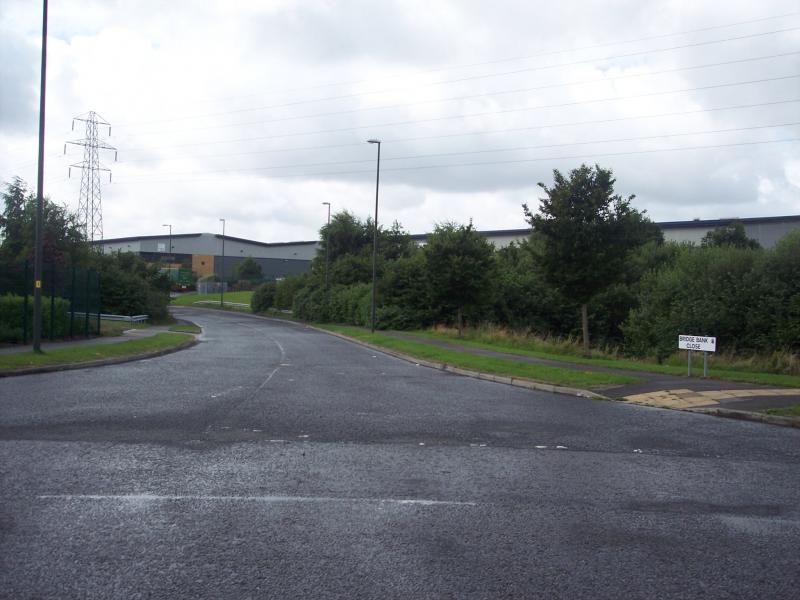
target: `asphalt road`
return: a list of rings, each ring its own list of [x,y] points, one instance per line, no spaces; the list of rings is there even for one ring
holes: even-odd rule
[[[184,312],[205,328],[204,342],[192,349],[155,359],[109,367],[0,379],[0,598],[681,598],[796,598],[800,583],[800,440],[799,430],[636,406],[540,393],[452,375],[411,364],[297,325],[209,311]]]

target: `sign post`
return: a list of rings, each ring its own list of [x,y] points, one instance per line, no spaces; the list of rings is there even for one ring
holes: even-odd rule
[[[678,348],[688,350],[688,376],[691,377],[692,363],[692,350],[702,351],[704,355],[703,366],[703,377],[707,377],[708,373],[708,352],[716,352],[716,338],[708,336],[684,335],[679,335]]]

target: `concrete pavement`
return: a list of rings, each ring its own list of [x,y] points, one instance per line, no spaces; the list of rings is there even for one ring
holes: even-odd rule
[[[121,365],[0,380],[0,598],[556,598],[582,599],[627,598],[793,598],[800,584],[796,547],[800,534],[800,431],[743,422],[727,422],[697,414],[548,394],[454,375],[418,366],[298,325],[221,312],[193,311],[190,316],[205,328],[205,341],[183,353]]]
[[[800,403],[800,388],[781,388],[772,386],[707,378],[677,376],[665,374],[611,368],[569,362],[568,357],[561,361],[543,359],[471,347],[451,340],[434,340],[403,332],[381,332],[388,335],[420,343],[483,356],[488,356],[510,361],[534,364],[542,364],[583,371],[615,373],[640,377],[640,382],[626,385],[606,386],[595,391],[613,398],[636,404],[675,409],[721,408],[729,410],[749,412],[759,412],[766,408],[775,408]]]

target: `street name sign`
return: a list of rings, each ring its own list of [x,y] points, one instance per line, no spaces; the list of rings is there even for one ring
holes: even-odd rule
[[[679,349],[709,352],[715,352],[716,348],[716,338],[708,336],[684,335],[679,335],[678,345]]]

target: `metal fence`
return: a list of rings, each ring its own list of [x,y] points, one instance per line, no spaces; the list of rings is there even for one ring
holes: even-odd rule
[[[99,334],[100,328],[100,277],[96,271],[47,263],[43,265],[42,290],[42,337],[50,340],[89,336]],[[27,262],[21,265],[0,264],[0,342],[27,343],[31,340],[33,327],[33,264]]]
[[[228,283],[226,282],[202,281],[197,283],[197,293],[202,295],[205,294],[218,294],[221,292],[228,292]]]

